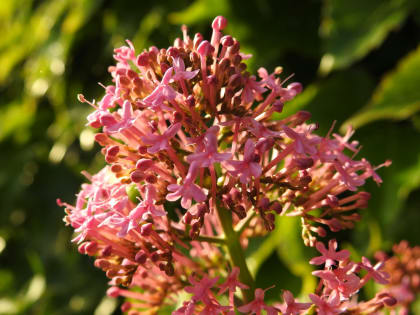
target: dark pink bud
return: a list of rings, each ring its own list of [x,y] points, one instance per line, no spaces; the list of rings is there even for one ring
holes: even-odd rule
[[[297,94],[301,93],[303,88],[301,83],[297,82],[294,82],[290,84],[287,86],[287,90],[288,89],[294,90],[296,94]]]
[[[242,78],[240,74],[235,74],[229,78],[228,86],[232,89],[234,89],[240,85],[241,84],[241,80]]]
[[[186,225],[190,225],[193,218],[193,217],[190,212],[186,212],[183,217],[183,221]]]
[[[242,200],[242,196],[241,192],[237,189],[236,188],[232,188],[230,192],[231,195],[233,200],[239,202]]]
[[[273,104],[273,106],[272,104],[274,110],[277,112],[281,113],[283,111],[284,103],[279,100],[276,100]]]
[[[174,47],[170,47],[167,51],[167,55],[169,55],[171,57],[175,58],[179,56],[179,51],[178,49]]]
[[[147,255],[144,250],[139,250],[135,256],[135,261],[140,264],[144,264],[145,263],[147,259]]]
[[[92,256],[96,254],[98,248],[98,244],[95,242],[90,242],[86,245],[85,250],[86,254],[89,254],[87,255]]]
[[[147,67],[149,64],[149,54],[148,52],[144,52],[139,55],[138,56],[136,62],[137,65],[143,67]]]
[[[205,204],[199,204],[197,207],[198,210],[197,210],[200,216],[206,214],[204,213],[208,213],[210,211],[208,206]]]
[[[323,203],[323,205],[325,201],[325,205],[327,205],[332,208],[335,208],[339,206],[339,202],[338,198],[334,195],[329,195],[331,194],[327,195]]]
[[[80,244],[78,248],[79,253],[82,254],[86,254],[86,247],[87,243],[86,242],[81,244]]]
[[[141,235],[146,237],[150,235],[153,229],[153,224],[151,223],[147,223],[142,225],[140,231]]]
[[[194,48],[197,49],[199,45],[202,41],[203,40],[203,36],[199,33],[196,33],[194,37],[193,44]]]
[[[360,192],[358,193],[361,199],[369,200],[371,198],[371,194],[368,192]]]
[[[118,173],[122,171],[122,166],[118,164],[113,164],[111,167],[111,171],[114,173]]]
[[[138,149],[139,153],[142,154],[146,154],[147,152],[148,147],[146,146],[139,146]]]
[[[186,102],[187,106],[192,107],[196,106],[195,105],[195,101],[194,96],[190,95],[189,95],[186,100]]]
[[[132,304],[129,302],[124,302],[121,307],[121,311],[123,312],[127,312],[132,308]]]
[[[119,296],[120,289],[118,287],[112,286],[114,287],[111,287],[107,290],[106,294],[110,297],[111,297],[115,298]]]
[[[171,67],[166,63],[160,63],[161,72],[164,73]]]
[[[343,227],[339,220],[335,218],[332,219],[327,221],[326,223],[332,232],[336,232],[340,231]]]
[[[175,272],[173,265],[169,263],[167,263],[165,267],[165,272],[167,276],[173,276]]]
[[[304,187],[305,187],[312,181],[312,177],[308,175],[301,177],[299,180],[300,185]]]
[[[131,81],[127,76],[126,76],[120,75],[122,76],[118,76],[117,81],[118,81],[120,86],[126,87],[130,85]]]
[[[155,59],[159,53],[159,49],[155,46],[151,46],[150,48],[149,46],[149,57],[153,59]]]
[[[94,138],[95,138],[95,141],[99,143],[101,145],[106,145],[108,138],[105,134],[101,133],[97,133],[99,134],[96,134]]]
[[[218,81],[215,75],[210,75],[206,78],[208,78],[208,84],[212,85],[216,85],[218,82]]]
[[[115,156],[119,153],[119,146],[117,145],[113,145],[115,146],[109,146],[106,150],[106,155]]]
[[[238,41],[234,40],[234,44],[230,47],[229,47],[228,51],[230,55],[234,55],[238,53],[240,49],[240,45]]]
[[[321,227],[317,227],[316,229],[316,233],[321,237],[324,237],[328,234],[327,233],[325,229]]]
[[[153,252],[152,254],[151,252],[150,258],[153,262],[157,262],[160,258],[160,256],[157,252]]]
[[[234,40],[233,39],[230,35],[226,35],[221,38],[221,44],[226,47],[229,47],[233,45],[234,44]]]
[[[136,88],[140,88],[143,86],[143,82],[142,79],[138,78],[140,77],[135,77],[133,80],[133,84],[134,84]]]
[[[301,170],[307,169],[313,166],[314,162],[312,158],[295,158],[294,161],[297,167]]]
[[[296,115],[296,124],[300,124],[310,119],[312,114],[306,111],[299,111]]]
[[[174,42],[174,47],[178,48],[182,48],[184,45],[184,43],[182,39],[180,38],[176,38]]]
[[[222,16],[218,16],[213,20],[212,24],[212,28],[219,31],[224,29],[227,25],[227,23],[228,23],[226,18]]]
[[[144,179],[144,175],[142,171],[136,170],[135,171],[131,173],[130,178],[134,183],[138,183],[142,181]]]
[[[150,174],[145,177],[145,181],[150,184],[155,184],[157,182],[157,178],[154,174]]]
[[[281,214],[283,209],[281,204],[277,201],[276,201],[272,203],[271,209],[273,209],[277,214]]]
[[[107,245],[102,251],[102,256],[106,256],[104,257],[111,255],[112,253],[112,247],[111,245]]]
[[[165,271],[165,264],[162,262],[158,264],[158,268],[162,271]]]
[[[126,69],[122,68],[116,70],[116,74],[119,76],[125,75],[126,73]]]
[[[108,270],[106,272],[106,276],[111,279],[117,276],[117,271],[113,269]]]
[[[104,259],[96,259],[94,263],[94,264],[96,267],[104,270],[109,269],[109,268],[111,265],[111,264],[108,260]]]
[[[237,205],[239,206],[234,207],[234,211],[240,220],[241,219],[242,219],[246,217],[246,212],[245,208],[241,205]]]
[[[264,197],[259,200],[258,207],[260,210],[265,211],[267,210],[270,204],[270,202],[268,198]]]
[[[131,79],[133,79],[138,78],[138,74],[134,71],[130,69],[128,69],[127,72],[127,76]]]
[[[230,65],[230,59],[226,58],[224,58],[219,62],[218,67],[218,71],[221,71],[219,72],[223,73],[227,70]]]
[[[111,114],[105,114],[100,117],[100,123],[104,126],[106,126],[116,124],[118,123],[114,116]]]
[[[232,63],[236,66],[237,66],[241,63],[242,59],[242,57],[239,54],[235,55],[232,59]]]
[[[144,172],[148,169],[154,165],[154,161],[150,159],[139,159],[136,164],[136,168],[140,171]]]
[[[386,306],[390,307],[394,306],[397,302],[397,300],[392,296],[388,293],[386,292],[381,293],[377,294],[377,298],[381,300]]]
[[[210,55],[214,49],[211,45],[207,40],[205,40],[201,42],[197,49],[197,51],[202,57]]]
[[[184,119],[184,115],[181,113],[177,111],[177,112],[174,113],[173,123],[178,123],[183,121]]]

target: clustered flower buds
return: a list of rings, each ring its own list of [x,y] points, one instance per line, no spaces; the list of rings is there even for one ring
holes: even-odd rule
[[[290,82],[292,75],[284,78],[282,67],[270,74],[265,68],[258,69],[258,78],[248,72],[245,60],[252,56],[241,53],[239,42],[231,36],[221,34],[228,21],[219,15],[212,24],[213,32],[210,43],[199,33],[190,38],[186,26],[182,26],[183,38],[177,38],[169,49],[148,48],[137,55],[131,42],[115,51],[116,65],[109,68],[114,84],[105,87],[105,95],[99,102],[89,101],[81,94],[79,100],[91,105],[95,110],[87,117],[89,126],[100,130],[94,138],[101,146],[107,165],[96,175],[84,174],[91,183],[83,185],[74,206],[61,202],[66,208],[65,222],[73,227],[77,235],[73,241],[79,244],[79,252],[95,257],[95,266],[103,270],[110,281],[109,295],[129,298],[121,308],[131,314],[153,314],[164,305],[181,305],[173,314],[231,314],[235,311],[258,315],[263,309],[269,314],[301,314],[310,308],[317,309],[319,314],[337,314],[345,310],[356,310],[352,297],[370,278],[382,284],[389,278],[382,269],[383,263],[374,266],[365,258],[359,263],[350,262],[348,251],[337,251],[337,241],[330,241],[328,251],[320,240],[327,235],[327,230],[334,232],[350,228],[360,217],[356,210],[366,207],[370,194],[358,190],[370,176],[379,184],[381,180],[375,171],[380,166],[374,167],[365,159],[354,159],[359,150],[358,142],[350,140],[353,132],[350,128],[344,136],[329,132],[324,136],[316,135],[317,124],[309,123],[310,113],[301,111],[280,120],[272,120],[273,113],[278,113],[303,89],[299,82]],[[324,270],[313,272],[321,281],[316,293],[310,295],[311,303],[298,303],[290,291],[284,291],[282,304],[270,306],[264,303],[264,289],[255,288],[243,258],[243,252],[250,237],[265,234],[275,229],[275,218],[280,215],[299,216],[302,221],[302,237],[307,246],[316,246],[322,255],[311,260],[312,264],[325,266]],[[392,293],[382,293],[359,310],[392,305]],[[179,294],[184,290],[191,298],[179,304]],[[219,297],[225,294],[229,304],[222,304]],[[238,287],[242,292],[242,300],[235,293]],[[368,272],[361,279],[357,273]]]

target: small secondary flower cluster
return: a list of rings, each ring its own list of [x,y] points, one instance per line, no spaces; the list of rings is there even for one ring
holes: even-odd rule
[[[189,37],[186,26],[182,27],[183,36],[167,49],[150,48],[137,55],[131,42],[115,51],[116,65],[109,68],[114,84],[105,87],[105,96],[98,102],[91,102],[79,94],[79,100],[89,104],[96,110],[88,116],[89,126],[102,129],[95,136],[108,165],[95,175],[85,174],[91,184],[83,184],[75,205],[59,202],[66,207],[65,222],[73,227],[77,235],[73,241],[79,243],[79,252],[96,257],[95,266],[104,270],[112,286],[108,293],[112,296],[124,296],[130,299],[122,308],[132,314],[154,313],[165,304],[175,305],[182,290],[193,295],[174,314],[211,314],[240,312],[260,314],[263,309],[269,313],[300,314],[313,304],[319,314],[335,314],[344,310],[359,309],[348,301],[370,278],[384,284],[386,276],[376,264],[374,268],[366,258],[359,264],[350,262],[346,251],[336,252],[337,244],[331,240],[328,251],[318,239],[327,235],[326,227],[333,232],[352,227],[360,217],[356,210],[366,207],[370,194],[356,191],[369,177],[381,184],[375,168],[365,159],[353,159],[359,150],[358,142],[349,140],[353,133],[350,128],[344,137],[330,132],[324,137],[315,134],[316,125],[307,123],[311,114],[302,111],[279,120],[272,119],[274,113],[281,113],[285,103],[301,92],[303,86],[296,82],[288,83],[291,77],[281,79],[282,67],[270,74],[263,68],[258,69],[258,78],[248,72],[244,60],[251,57],[240,52],[239,41],[220,32],[228,25],[226,19],[218,16],[212,24],[213,33],[209,42],[200,34]],[[277,215],[299,216],[302,221],[302,235],[306,245],[315,246],[324,255],[312,260],[312,264],[325,264],[325,270],[313,273],[322,279],[317,295],[310,295],[312,304],[297,303],[289,291],[284,291],[284,304],[270,307],[264,303],[264,290],[256,288],[245,261],[244,252],[250,238],[274,230]],[[391,305],[391,295],[383,294],[364,304],[358,311]],[[230,303],[222,307],[217,298],[225,293]],[[368,273],[361,279],[355,274],[363,269]],[[234,293],[238,286],[242,291],[242,300]],[[231,265],[231,274],[225,271]],[[217,295],[211,290],[218,287]]]

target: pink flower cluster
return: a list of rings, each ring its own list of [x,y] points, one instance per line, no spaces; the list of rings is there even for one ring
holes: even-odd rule
[[[237,39],[221,33],[227,24],[226,18],[219,16],[213,21],[211,42],[198,33],[191,38],[183,25],[183,38],[177,38],[172,46],[167,49],[152,47],[137,54],[131,42],[115,51],[116,65],[109,68],[114,83],[105,87],[105,96],[98,102],[88,102],[82,94],[78,99],[89,104],[95,109],[87,118],[89,126],[100,129],[94,138],[101,146],[107,165],[96,175],[85,174],[91,184],[83,184],[74,206],[58,201],[67,208],[65,222],[74,228],[76,235],[73,241],[79,244],[79,252],[95,257],[95,266],[102,269],[110,280],[109,296],[123,296],[131,300],[123,304],[122,309],[130,314],[153,314],[164,305],[181,305],[173,314],[232,314],[237,311],[249,314],[261,314],[262,310],[270,314],[301,314],[310,309],[316,309],[319,314],[336,314],[349,310],[364,312],[393,304],[392,295],[382,294],[359,307],[353,297],[369,278],[384,284],[388,276],[382,270],[382,263],[374,266],[364,257],[361,263],[350,262],[348,251],[337,251],[337,242],[330,241],[328,250],[319,240],[327,235],[327,229],[333,232],[353,227],[354,222],[360,219],[357,209],[366,207],[370,194],[358,190],[370,176],[379,184],[381,180],[374,167],[365,159],[354,159],[359,150],[358,142],[349,140],[354,133],[350,128],[344,137],[330,132],[324,136],[315,134],[318,125],[308,123],[311,114],[302,111],[280,120],[272,120],[272,114],[281,112],[285,104],[302,91],[301,84],[282,77],[282,69],[278,68],[271,74],[264,68],[258,69],[258,77],[250,74],[244,61],[251,56],[242,53]],[[277,215],[300,216],[302,223],[304,244],[316,247],[323,255],[310,260],[313,265],[324,265],[326,269],[313,272],[321,281],[316,293],[309,296],[312,303],[299,303],[288,290],[284,291],[282,304],[267,305],[264,301],[264,290],[256,288],[244,259],[244,251],[250,237],[274,230]],[[183,291],[191,296],[181,304],[179,297]],[[227,295],[228,305],[222,305],[219,298]],[[363,270],[367,273],[361,278],[358,274]],[[238,287],[242,292],[242,296],[235,292]]]

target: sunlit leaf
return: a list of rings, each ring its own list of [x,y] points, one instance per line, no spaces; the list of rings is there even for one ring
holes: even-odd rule
[[[346,121],[345,125],[352,125],[357,128],[375,120],[382,119],[406,119],[416,112],[420,110],[420,90],[418,87],[420,80],[420,47],[402,60],[394,70],[385,76],[377,88],[369,104],[361,111]]]
[[[251,273],[256,274],[267,259],[269,259],[273,252],[275,251],[289,272],[302,279],[302,293],[312,292],[316,284],[315,280],[311,274],[312,268],[308,262],[309,260],[308,251],[303,244],[300,232],[301,230],[300,222],[298,218],[284,217],[276,217],[276,229],[272,231],[247,260]]]
[[[418,145],[420,137],[420,133],[410,124],[398,125],[387,122],[377,122],[361,129],[357,132],[355,137],[363,144],[363,148],[359,155],[366,157],[375,164],[379,164],[386,159],[392,160],[392,165],[377,171],[383,180],[382,185],[378,187],[370,181],[368,183],[368,189],[373,193],[367,210],[363,210],[367,216],[379,222],[382,230],[382,234],[386,240],[392,240],[395,230],[393,227],[398,220],[398,216],[404,216],[404,210],[406,201],[409,195],[412,191],[420,186],[420,146]]]
[[[336,68],[343,68],[363,57],[373,49],[380,45],[386,37],[389,32],[399,26],[405,19],[409,11],[408,0],[371,0],[367,1],[363,0],[335,0],[333,1],[324,1],[325,5],[321,30],[325,38],[326,52],[321,62],[320,71],[326,73]]]
[[[373,79],[364,71],[356,70],[349,70],[333,74],[329,77],[305,88],[302,94],[298,95],[294,100],[285,104],[283,111],[280,115],[275,116],[276,119],[280,119],[295,113],[299,110],[304,110],[309,111],[312,115],[312,121],[319,124],[319,133],[325,135],[331,126],[332,122],[336,119],[338,127],[352,114],[362,107],[368,101],[374,87]]]
[[[0,125],[0,140],[1,140],[11,135],[15,135],[15,139],[23,139],[17,133],[24,134],[24,129],[29,127],[33,120],[33,115],[35,111],[36,107],[35,102],[31,99],[26,99],[23,101],[14,103],[0,109],[0,115],[2,118],[2,122]]]
[[[229,8],[229,1],[209,0],[195,0],[190,6],[183,10],[178,12],[171,13],[168,17],[170,22],[174,24],[184,24],[193,25],[200,22],[211,19],[218,15],[225,15]]]
[[[316,284],[316,279],[312,275],[313,268],[309,263],[310,258],[313,258],[309,255],[310,251],[304,245],[301,235],[301,231],[300,218],[296,217],[281,217],[276,221],[278,229],[282,231],[280,240],[277,245],[277,253],[283,262],[294,275],[299,276],[302,280],[302,285],[301,294],[305,295],[314,291]]]

